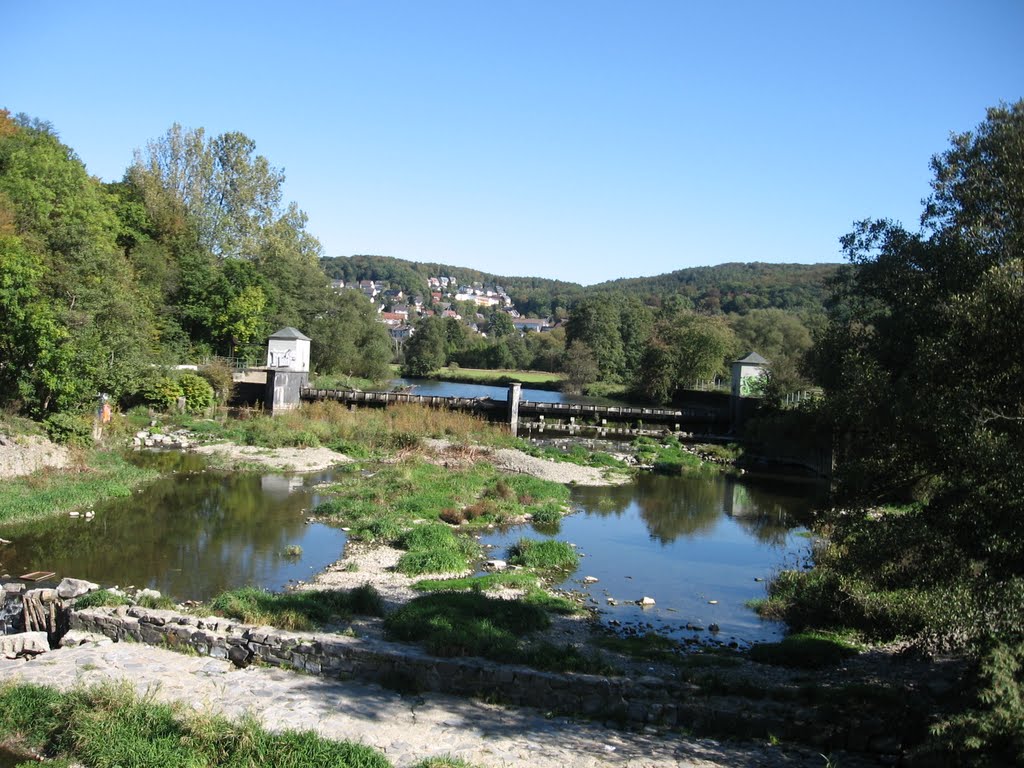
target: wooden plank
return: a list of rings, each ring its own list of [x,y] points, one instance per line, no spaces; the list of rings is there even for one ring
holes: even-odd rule
[[[55,572],[35,571],[18,577],[23,580],[36,582],[51,578],[55,576]]]

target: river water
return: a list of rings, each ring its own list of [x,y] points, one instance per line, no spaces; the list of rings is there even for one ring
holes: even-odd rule
[[[817,486],[752,483],[713,473],[698,473],[677,477],[644,474],[623,487],[574,488],[572,500],[578,512],[564,519],[557,534],[521,527],[483,537],[491,556],[504,559],[506,547],[520,537],[554,537],[574,543],[583,557],[581,567],[561,586],[586,591],[607,623],[650,626],[678,637],[712,637],[741,644],[780,637],[784,627],[760,620],[744,603],[764,595],[765,580],[779,567],[796,565],[807,556],[807,543],[797,524],[821,492]],[[330,472],[301,476],[225,473],[208,470],[197,455],[139,454],[139,461],[162,463],[172,473],[124,498],[96,505],[94,518],[59,516],[35,522],[0,527],[0,536],[13,542],[0,548],[0,575],[44,571],[91,580],[106,586],[151,587],[180,600],[209,598],[223,590],[251,584],[275,590],[308,578],[342,556],[347,535],[336,527],[307,521],[303,513],[322,501],[319,485],[331,480]],[[644,609],[627,602],[652,596],[657,605]],[[301,555],[291,559],[283,553],[290,544],[301,547]],[[600,580],[589,586],[579,583],[587,575]],[[722,629],[715,635],[707,634],[713,621]],[[705,629],[686,630],[687,622]]]
[[[412,378],[401,378],[391,381],[394,387],[410,388],[411,394],[429,396],[474,398],[487,397],[504,402],[508,394],[508,387]],[[521,399],[533,402],[596,404],[616,404],[614,400],[574,395],[568,395],[558,391],[551,391],[522,387],[521,392]]]

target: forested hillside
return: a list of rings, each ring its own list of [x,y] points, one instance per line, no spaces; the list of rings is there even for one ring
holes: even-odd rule
[[[732,263],[706,267],[689,268],[651,277],[625,278],[585,287],[580,284],[536,277],[501,276],[457,266],[417,262],[385,256],[360,255],[349,257],[331,257],[320,259],[329,277],[347,281],[381,280],[412,294],[425,292],[428,277],[448,276],[468,285],[476,282],[504,287],[522,313],[563,316],[578,298],[593,293],[621,292],[636,296],[648,305],[659,306],[668,296],[684,297],[692,307],[706,313],[745,313],[754,309],[772,309],[816,313],[822,311],[828,294],[827,282],[838,272],[839,264],[802,264]]]

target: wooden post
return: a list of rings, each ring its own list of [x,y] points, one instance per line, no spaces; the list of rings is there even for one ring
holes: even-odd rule
[[[521,383],[515,382],[509,385],[507,402],[508,406],[508,415],[510,430],[513,437],[517,437],[519,412],[519,406],[521,391]]]

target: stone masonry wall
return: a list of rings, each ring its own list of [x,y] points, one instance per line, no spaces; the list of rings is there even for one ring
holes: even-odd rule
[[[136,641],[158,646],[190,648],[199,654],[232,661],[240,667],[255,663],[291,668],[313,674],[375,682],[398,690],[435,691],[609,721],[634,728],[649,726],[686,726],[705,733],[715,733],[737,738],[764,738],[768,733],[825,748],[873,752],[891,760],[902,751],[906,736],[892,722],[841,715],[830,718],[816,708],[803,708],[791,704],[783,711],[759,708],[748,699],[730,702],[729,697],[711,697],[696,686],[650,676],[633,679],[581,674],[562,674],[491,662],[480,658],[438,658],[414,646],[333,634],[298,633],[241,624],[225,618],[182,615],[174,611],[121,606],[71,611],[71,628],[103,635],[117,641]]]
[[[499,664],[476,658],[438,658],[411,646],[332,634],[293,633],[272,628],[243,625],[224,618],[184,616],[173,611],[123,607],[74,610],[71,620],[71,628],[101,634],[118,641],[136,641],[154,645],[189,647],[203,655],[230,660],[241,667],[256,662],[328,676],[356,678],[393,687],[432,691],[497,700],[510,704],[541,707],[567,713],[618,720],[635,724],[676,725],[679,713],[677,688],[670,692],[661,678],[621,679],[592,675],[550,673],[525,667]]]

